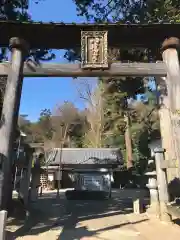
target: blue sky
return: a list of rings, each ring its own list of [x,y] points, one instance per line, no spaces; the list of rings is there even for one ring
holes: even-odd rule
[[[77,86],[71,78],[25,78],[24,80],[22,93],[20,110],[20,114],[27,114],[29,119],[32,121],[36,121],[38,119],[40,111],[45,108],[50,108],[52,111],[56,104],[62,104],[66,100],[72,101],[78,108],[82,109],[84,106],[83,102],[79,98],[77,90]],[[29,12],[35,22],[36,21],[51,22],[49,21],[58,22],[83,22],[86,20],[81,17],[78,17],[76,11],[76,7],[72,0],[42,0],[39,4],[35,4],[35,1],[30,1],[30,8]],[[67,61],[63,58],[64,52],[63,50],[59,51],[54,51],[57,56],[54,62],[64,62]]]

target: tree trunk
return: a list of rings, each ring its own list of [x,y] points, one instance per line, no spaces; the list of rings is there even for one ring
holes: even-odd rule
[[[125,137],[126,154],[127,159],[125,160],[127,160],[126,165],[127,163],[127,168],[129,169],[133,167],[133,161],[132,146],[131,136],[130,129],[130,123],[129,114],[128,111],[125,117],[126,124]]]

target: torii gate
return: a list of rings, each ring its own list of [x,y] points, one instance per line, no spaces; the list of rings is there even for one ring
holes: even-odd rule
[[[3,164],[4,182],[2,192],[2,207],[6,209],[8,200],[8,182],[11,186],[11,160],[13,145],[15,127],[17,123],[23,78],[23,76],[40,77],[80,77],[84,76],[88,77],[99,76],[155,76],[157,80],[157,84],[161,87],[160,108],[159,110],[160,116],[161,133],[163,146],[166,150],[166,159],[170,160],[174,159],[178,160],[178,170],[175,176],[179,176],[180,160],[180,153],[179,149],[180,143],[179,117],[180,101],[180,72],[178,55],[180,31],[180,24],[153,24],[147,25],[105,24],[53,24],[9,22],[0,21],[1,36],[0,39],[0,46],[5,47],[10,47],[11,51],[11,63],[0,63],[0,76],[8,76],[4,99],[2,114],[0,133],[0,152],[2,156],[1,160]],[[151,47],[160,48],[163,42],[161,50],[162,54],[163,62],[153,63],[110,63],[107,56],[108,46],[113,47],[121,46],[134,47]],[[29,49],[38,48],[61,49],[68,49],[81,46],[81,64],[38,64],[24,61]]]

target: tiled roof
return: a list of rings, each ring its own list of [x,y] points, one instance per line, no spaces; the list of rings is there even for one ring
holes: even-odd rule
[[[114,164],[120,163],[123,161],[121,151],[117,149],[103,148],[63,148],[62,151],[62,164]],[[49,163],[49,165],[56,165],[60,163],[61,150],[60,149],[56,149],[56,153]]]

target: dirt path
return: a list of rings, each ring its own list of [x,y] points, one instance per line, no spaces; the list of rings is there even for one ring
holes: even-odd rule
[[[176,225],[165,225],[156,220],[150,221],[145,214],[138,215],[132,214],[131,202],[126,203],[118,198],[117,196],[107,201],[67,201],[62,192],[59,200],[57,200],[54,193],[47,193],[34,205],[29,218],[24,220],[23,216],[15,220],[12,218],[9,219],[7,229],[10,233],[8,235],[8,240],[13,239],[36,240],[34,239],[71,240],[99,239],[110,240],[143,240],[158,239],[169,240],[171,239],[178,240],[180,235],[180,227]]]

